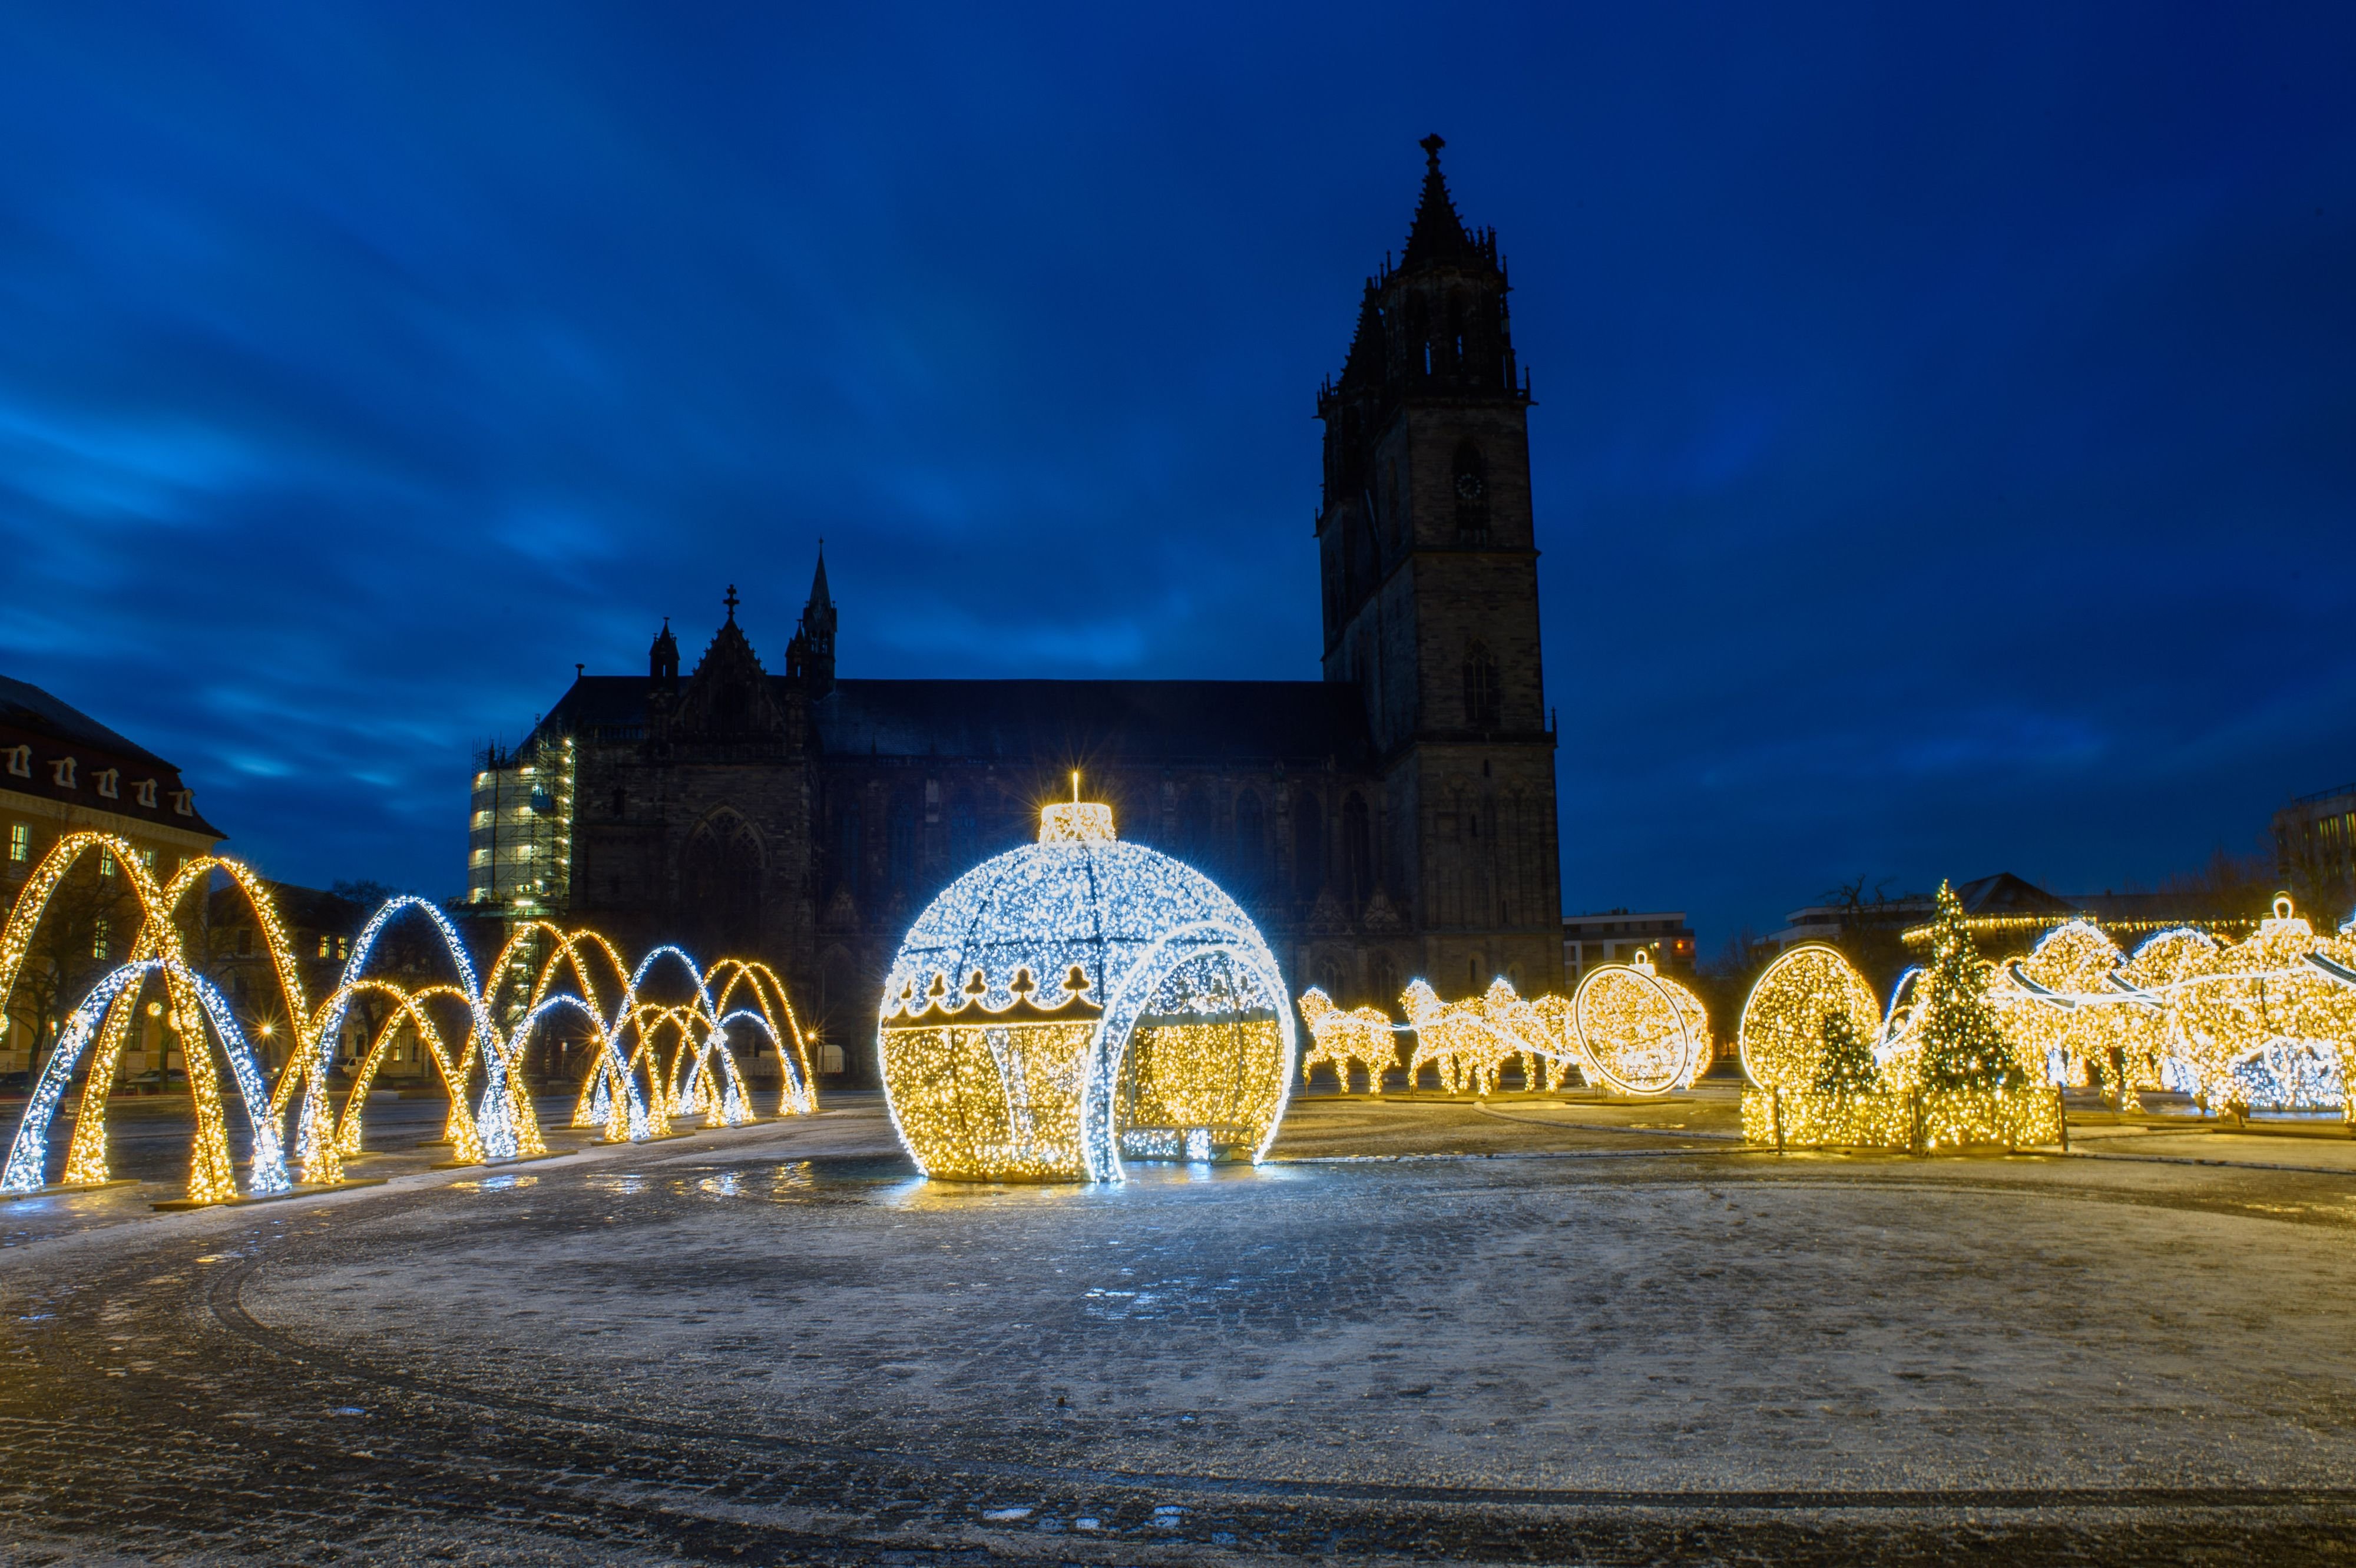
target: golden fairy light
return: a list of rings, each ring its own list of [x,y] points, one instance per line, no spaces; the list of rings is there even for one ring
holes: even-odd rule
[[[1377,1009],[1364,1006],[1343,1011],[1322,989],[1312,987],[1301,995],[1298,1004],[1300,1020],[1311,1034],[1312,1048],[1302,1057],[1301,1078],[1305,1084],[1319,1065],[1331,1069],[1342,1091],[1349,1090],[1351,1067],[1363,1067],[1367,1075],[1370,1093],[1380,1094],[1384,1075],[1398,1063],[1398,1041],[1391,1021]]]
[[[62,838],[29,874],[0,932],[0,999],[15,986],[53,893],[84,855],[106,854],[128,879],[142,917],[126,961],[104,976],[66,1018],[0,1171],[0,1192],[25,1193],[42,1187],[49,1124],[79,1071],[82,1089],[62,1186],[91,1186],[108,1181],[106,1103],[146,984],[159,983],[170,1007],[162,1019],[187,1070],[195,1118],[187,1198],[204,1204],[241,1197],[230,1152],[215,1048],[236,1087],[252,1134],[246,1197],[287,1192],[285,1113],[294,1107],[294,1148],[306,1186],[341,1181],[344,1159],[359,1153],[369,1092],[394,1042],[407,1030],[450,1096],[445,1134],[461,1162],[528,1157],[547,1153],[521,1074],[522,1051],[540,1021],[570,1006],[585,1015],[599,1040],[590,1088],[615,1093],[611,1137],[644,1138],[666,1127],[668,1115],[704,1113],[712,1126],[749,1121],[749,1099],[729,1045],[733,1030],[758,1030],[779,1053],[784,1074],[780,1114],[816,1110],[806,1043],[776,975],[763,965],[730,958],[703,972],[676,948],[659,949],[620,980],[620,1011],[610,1019],[598,1012],[591,951],[620,972],[619,956],[601,936],[529,921],[511,934],[481,985],[461,937],[439,909],[419,897],[393,898],[375,911],[349,949],[337,986],[314,1008],[308,1004],[299,960],[264,883],[243,864],[213,856],[190,861],[160,887],[129,843],[109,835],[80,832]],[[219,873],[251,909],[277,989],[290,1048],[274,1085],[267,1086],[234,1011],[187,958],[177,911]],[[419,986],[370,972],[387,928],[404,918],[428,924],[448,977]],[[696,1003],[673,1009],[668,1052],[645,1037],[637,990],[651,964],[673,955],[694,984]],[[356,1004],[384,1014],[338,1112],[330,1091],[337,1043]],[[494,1012],[506,1004],[519,1017],[512,1032],[498,1028]],[[566,967],[580,994],[553,990]],[[551,950],[535,970],[526,956],[541,943]],[[637,1049],[625,1058],[620,1043],[636,1026]]]
[[[1116,838],[1109,806],[1079,800],[1044,809],[1038,842],[988,860],[947,887],[911,926],[886,979],[878,1041],[888,1107],[904,1144],[926,1176],[986,1180],[1119,1179],[1124,1159],[1259,1159],[1272,1141],[1288,1097],[1296,1050],[1294,1015],[1272,957],[1248,915],[1206,876],[1174,858]]]
[[[1406,1023],[1397,1026],[1371,1007],[1341,1014],[1319,990],[1304,993],[1301,1007],[1327,1058],[1340,1062],[1381,1051],[1380,1034],[1400,1027],[1417,1037],[1407,1067],[1410,1086],[1429,1065],[1445,1093],[1494,1094],[1505,1067],[1518,1059],[1526,1089],[1559,1090],[1579,1081],[1631,1096],[1655,1096],[1689,1086],[1708,1063],[1711,1040],[1706,1007],[1690,990],[1656,972],[1649,953],[1639,952],[1631,963],[1595,966],[1569,999],[1549,994],[1526,999],[1502,976],[1477,997],[1447,1002],[1423,979],[1411,982],[1399,998]]]

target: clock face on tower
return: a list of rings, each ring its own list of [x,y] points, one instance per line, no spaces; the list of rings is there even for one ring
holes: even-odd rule
[[[1483,493],[1483,484],[1479,475],[1468,472],[1460,474],[1455,478],[1455,490],[1460,499],[1466,501],[1475,501],[1480,499]]]

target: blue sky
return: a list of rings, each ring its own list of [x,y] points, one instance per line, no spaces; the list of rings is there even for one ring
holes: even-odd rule
[[[756,645],[778,660],[824,534],[849,674],[1314,676],[1318,381],[1339,368],[1363,279],[1403,237],[1432,129],[1468,220],[1496,227],[1514,272],[1515,346],[1531,373],[1549,699],[1558,707],[1566,907],[1687,907],[1710,945],[1859,873],[1906,888],[2008,868],[2071,892],[2146,882],[2257,843],[2284,798],[2356,777],[2356,96],[2345,88],[2356,16],[2343,6],[1350,7],[112,6],[0,8],[0,547],[6,554],[0,669],[48,688],[180,763],[237,850],[278,876],[459,889],[469,747],[523,732],[573,671],[634,670],[665,613],[697,652],[733,580]]]

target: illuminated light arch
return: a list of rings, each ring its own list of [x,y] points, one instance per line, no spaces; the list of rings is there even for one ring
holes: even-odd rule
[[[182,940],[174,916],[178,901],[219,867],[228,869],[252,904],[284,992],[290,984],[288,1014],[298,1026],[284,1079],[290,1082],[310,1067],[298,1030],[303,1017],[300,980],[286,955],[284,933],[265,888],[236,864],[204,856],[185,865],[167,886],[158,886],[134,845],[119,836],[83,829],[62,836],[30,871],[0,929],[0,1002],[11,994],[49,900],[77,863],[92,851],[111,857],[139,907],[140,924],[130,947],[131,961],[172,961],[161,972],[170,1004],[172,1033],[201,1029],[202,1003],[188,983]],[[65,1185],[95,1185],[107,1181],[106,1113],[114,1077],[138,1002],[137,989],[116,993],[98,1029],[65,1174]],[[218,1077],[209,1050],[184,1048],[181,1056],[187,1073],[196,1128],[192,1141],[188,1196],[194,1201],[219,1201],[237,1195],[230,1165]]]
[[[264,881],[242,863],[212,855],[190,859],[160,887],[133,844],[118,836],[83,830],[63,836],[32,869],[0,928],[0,999],[12,992],[55,891],[86,854],[110,854],[140,911],[127,961],[90,994],[86,1035],[59,1071],[83,1070],[82,1099],[61,1185],[90,1186],[107,1181],[107,1101],[146,978],[159,980],[170,1002],[169,1034],[179,1038],[196,1117],[187,1197],[200,1203],[237,1197],[216,1066],[206,1042],[206,1023],[226,1018],[231,1032],[221,1037],[249,1116],[267,1124],[255,1143],[284,1167],[285,1109],[300,1091],[294,1142],[305,1185],[342,1180],[344,1158],[359,1153],[368,1093],[399,1027],[412,1026],[452,1100],[445,1130],[461,1161],[496,1160],[546,1153],[520,1068],[530,1029],[568,1004],[580,1006],[598,1029],[609,1090],[624,1084],[615,1026],[599,1022],[594,957],[612,969],[629,1007],[635,983],[668,951],[695,980],[700,1006],[681,1019],[681,1051],[648,1066],[657,1119],[669,1101],[711,1108],[714,1125],[749,1121],[749,1097],[724,1043],[730,1024],[759,1026],[777,1045],[787,1068],[781,1113],[816,1110],[806,1047],[781,981],[766,965],[725,959],[713,972],[753,997],[755,1008],[722,1016],[692,960],[677,949],[657,950],[632,972],[604,936],[534,921],[510,933],[482,985],[458,931],[435,906],[414,897],[395,897],[375,910],[354,942],[337,987],[315,1010],[307,1004],[300,961]],[[252,911],[289,1026],[289,1053],[273,1084],[267,1083],[231,1014],[188,964],[177,918],[181,904],[222,875]],[[366,972],[391,922],[422,914],[437,936],[455,980],[413,989]],[[339,1117],[330,1091],[336,1044],[356,998],[382,1000],[391,1012],[359,1064]],[[524,972],[529,945],[545,935],[554,949],[533,977],[515,1038],[496,1027],[492,1005]],[[648,1122],[633,1083],[614,1101],[611,1137],[645,1138]],[[466,1022],[451,1044],[432,1014],[435,1004],[461,1009]],[[567,967],[582,998],[551,997],[552,988]],[[33,1135],[46,1155],[46,1122]],[[469,1101],[477,1070],[481,1095]]]
[[[248,1196],[269,1196],[290,1190],[279,1128],[269,1110],[266,1089],[231,1010],[214,986],[175,957],[129,961],[106,974],[68,1016],[59,1042],[32,1094],[0,1174],[0,1191],[19,1194],[40,1191],[47,1166],[47,1131],[75,1070],[103,1018],[127,996],[135,998],[145,978],[157,974],[189,994],[227,1057],[247,1117],[252,1139]],[[225,1183],[229,1197],[237,1195],[224,1146],[216,1167],[211,1169],[209,1145],[198,1141],[198,1168],[192,1171],[191,1187],[215,1190]],[[192,1062],[207,1048],[200,1036],[195,1049],[184,1049],[184,1058]],[[199,1197],[197,1201],[220,1201],[216,1197]]]
[[[335,1129],[336,1147],[343,1157],[358,1156],[363,1145],[362,1117],[374,1080],[403,1023],[415,1027],[420,1047],[433,1062],[450,1102],[443,1133],[459,1163],[481,1163],[487,1156],[468,1100],[469,1066],[463,1054],[447,1046],[426,1004],[438,999],[466,1004],[466,994],[457,985],[446,983],[412,991],[379,978],[346,982],[324,1004],[338,1020],[353,1000],[364,997],[383,998],[391,1008],[359,1064]]]
[[[889,1108],[901,1141],[927,1176],[985,1180],[1120,1179],[1129,1159],[1265,1157],[1288,1101],[1297,1049],[1295,1017],[1277,964],[1248,916],[1210,878],[1172,856],[1116,839],[1109,806],[1076,800],[1044,810],[1038,842],[994,857],[957,878],[913,923],[889,971],[880,1010],[878,1044]]]
[[[456,1101],[464,1098],[475,1067],[481,1069],[484,1087],[470,1110],[483,1160],[507,1160],[547,1153],[530,1101],[509,1059],[509,1049],[495,1026],[472,960],[456,929],[438,907],[412,894],[390,898],[374,912],[355,940],[344,971],[346,984],[321,1010],[313,1035],[316,1042],[336,1037],[348,1007],[350,982],[363,978],[386,929],[403,916],[422,916],[432,928],[457,980],[453,997],[464,1006],[468,1019],[466,1070],[456,1079],[450,1129],[455,1144],[459,1122]],[[323,1147],[340,1147],[341,1138],[317,1140]]]
[[[781,979],[766,964],[754,961],[723,958],[702,977],[706,993],[712,996],[712,1006],[723,1027],[734,1015],[726,1011],[740,987],[751,993],[761,1026],[778,1052],[782,1068],[778,1115],[815,1113],[817,1107],[816,1083],[806,1037]]]

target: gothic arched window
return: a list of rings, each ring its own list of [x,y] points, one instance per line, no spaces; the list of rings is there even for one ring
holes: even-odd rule
[[[1469,435],[1458,445],[1453,462],[1453,489],[1457,542],[1461,544],[1486,544],[1489,537],[1488,475],[1485,460],[1477,444]]]
[[[856,893],[862,886],[862,853],[863,848],[862,815],[856,802],[846,802],[839,806],[836,818],[835,872],[839,883],[848,886]]]
[[[1400,989],[1397,969],[1389,954],[1378,950],[1369,956],[1367,966],[1369,1004],[1387,1011],[1398,1006]]]
[[[1496,660],[1477,639],[1468,646],[1463,663],[1462,678],[1465,720],[1469,728],[1494,729],[1499,727],[1501,704],[1499,673]]]
[[[1183,854],[1189,858],[1206,859],[1215,853],[1215,813],[1207,792],[1202,787],[1190,787],[1182,799],[1180,809],[1180,830]]]
[[[1258,794],[1247,791],[1238,796],[1235,808],[1235,866],[1247,882],[1263,875],[1266,865],[1266,840],[1264,810]]]
[[[1365,900],[1372,891],[1372,839],[1369,810],[1363,796],[1355,790],[1346,797],[1344,806],[1343,843],[1348,895],[1354,904]]]
[[[748,945],[757,938],[765,855],[758,833],[741,815],[724,810],[698,826],[689,842],[684,857],[682,883],[691,910],[700,918],[711,937],[728,946]]]
[[[914,806],[905,796],[893,801],[888,817],[887,849],[888,881],[893,889],[905,891],[913,884],[916,868],[916,815]]]
[[[1303,792],[1293,812],[1295,895],[1303,901],[1315,898],[1324,884],[1325,865],[1323,812],[1320,804],[1313,796]]]
[[[980,859],[980,834],[976,807],[970,794],[959,793],[950,801],[948,819],[948,837],[951,874],[961,875]]]

